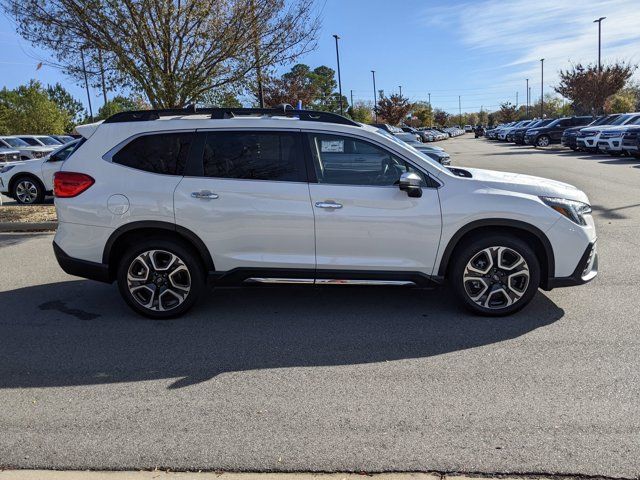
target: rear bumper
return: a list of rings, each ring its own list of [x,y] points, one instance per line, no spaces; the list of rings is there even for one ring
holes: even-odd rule
[[[542,287],[546,290],[550,290],[554,288],[558,288],[581,285],[590,282],[597,276],[598,268],[597,240],[588,245],[573,273],[567,277],[552,277],[547,280],[547,284]]]
[[[61,268],[68,274],[80,277],[107,283],[111,283],[112,279],[110,278],[108,265],[88,261],[70,257],[53,241],[53,248],[56,259]]]

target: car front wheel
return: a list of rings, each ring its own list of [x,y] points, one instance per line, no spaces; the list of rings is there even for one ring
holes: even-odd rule
[[[536,146],[541,147],[547,147],[550,143],[550,138],[546,135],[542,135],[537,139],[536,144]]]
[[[490,235],[463,244],[456,252],[449,279],[457,296],[469,310],[480,315],[491,316],[502,316],[514,313],[528,304],[536,293],[540,280],[540,267],[536,255],[528,244],[516,237],[497,235]]]
[[[12,195],[18,203],[30,205],[31,204],[41,203],[44,201],[45,193],[44,188],[39,181],[29,176],[18,177],[14,183],[12,190]]]
[[[117,279],[120,292],[127,303],[134,311],[153,319],[166,319],[180,316],[193,306],[204,288],[204,273],[202,265],[197,256],[185,245],[177,241],[158,239],[149,239],[130,248],[122,257],[118,266]]]

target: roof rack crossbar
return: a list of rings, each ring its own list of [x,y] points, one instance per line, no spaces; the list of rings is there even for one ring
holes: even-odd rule
[[[338,114],[327,112],[307,110],[296,110],[287,105],[282,106],[278,108],[198,108],[191,105],[183,109],[168,109],[146,110],[119,112],[107,118],[103,123],[116,123],[159,120],[160,117],[175,116],[202,115],[210,115],[210,119],[227,119],[245,116],[278,116],[295,117],[303,121],[332,123],[355,126],[361,126],[352,120]]]

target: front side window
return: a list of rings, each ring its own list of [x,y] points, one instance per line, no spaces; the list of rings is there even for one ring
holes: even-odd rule
[[[190,147],[194,136],[194,132],[181,132],[179,133],[160,133],[141,136],[134,139],[112,156],[112,162],[118,164],[144,171],[168,175],[183,175]]]
[[[306,181],[306,174],[297,134],[286,132],[234,132],[223,131],[209,133],[206,138],[203,161],[204,175],[208,177],[232,179],[279,181]]]
[[[417,173],[423,177],[422,173],[403,160],[388,151],[368,142],[349,137],[325,134],[309,134],[308,136],[317,176],[319,183],[370,186],[388,186],[397,185],[402,174],[406,172],[412,172]]]

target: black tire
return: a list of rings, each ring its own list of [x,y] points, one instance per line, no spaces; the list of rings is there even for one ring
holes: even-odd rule
[[[573,151],[578,151],[578,148],[575,146],[570,146],[570,149]]]
[[[551,144],[551,140],[549,136],[547,135],[541,135],[536,139],[535,143],[535,147],[546,147],[550,145]]]
[[[43,203],[45,196],[45,189],[43,184],[37,178],[30,175],[21,175],[13,181],[10,193],[11,197],[15,199],[19,204],[30,205]]]
[[[465,307],[474,313],[485,316],[503,316],[513,314],[527,305],[532,299],[536,293],[540,282],[540,268],[539,261],[531,247],[524,241],[514,236],[497,234],[488,234],[478,238],[466,241],[455,250],[455,257],[449,271],[448,279],[457,297],[461,300]],[[488,278],[483,275],[481,281],[476,283],[472,280],[464,282],[465,272],[471,261],[480,261],[487,257],[483,256],[483,251],[494,253],[501,252],[492,247],[506,247],[501,254],[503,260],[508,268],[511,257],[519,263],[512,267],[515,273],[528,271],[528,281],[526,281],[526,272],[514,276],[507,271],[497,268],[495,274],[492,266],[488,271]],[[521,264],[517,258],[513,251],[524,260],[525,264]],[[491,260],[491,264],[495,267],[496,260],[494,256]],[[474,301],[472,294],[481,293]],[[521,291],[515,290],[512,286],[517,286]],[[507,280],[509,276],[513,276],[512,281]],[[481,275],[473,273],[474,277]],[[492,299],[497,301],[492,305]],[[501,299],[504,305],[499,304]]]
[[[148,318],[159,320],[174,318],[184,314],[195,304],[205,287],[205,276],[204,267],[198,255],[186,244],[177,240],[157,238],[152,238],[139,242],[130,248],[120,257],[117,267],[117,281],[120,292],[127,304],[136,312]],[[135,280],[131,282],[131,288],[140,287],[136,293],[131,291],[128,276],[129,271],[134,272],[138,268],[138,277],[143,278],[145,261],[149,268],[147,280]],[[172,268],[165,270],[164,268],[169,261],[174,262]],[[151,251],[155,251],[153,259],[144,255]],[[142,304],[150,298],[150,308]],[[178,260],[171,260],[168,254],[176,256]],[[152,276],[157,277],[157,283],[152,282]],[[159,268],[156,272],[153,268],[154,264]],[[161,299],[168,296],[167,301]],[[183,267],[187,269],[187,273],[184,272]],[[160,291],[158,296],[156,288]],[[184,286],[188,285],[188,291]],[[173,294],[174,290],[178,295]]]

